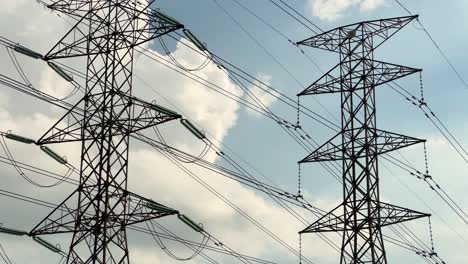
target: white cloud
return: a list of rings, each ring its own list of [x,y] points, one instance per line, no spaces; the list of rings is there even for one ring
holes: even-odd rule
[[[345,14],[348,10],[355,7],[359,7],[360,11],[366,12],[371,11],[380,7],[384,5],[384,0],[312,0],[309,2],[312,9],[312,14],[317,17],[323,20],[333,21],[339,18]]]
[[[131,190],[180,210],[198,221],[203,222],[207,230],[213,233],[225,243],[242,252],[272,259],[271,250],[276,251],[275,255],[288,259],[290,254],[243,218],[231,208],[219,200],[161,156],[148,148],[135,144],[131,150],[129,185]],[[145,57],[136,58],[135,73],[157,90],[200,125],[220,140],[224,139],[231,128],[235,126],[240,108],[239,104],[225,98],[205,87],[169,70]],[[258,221],[275,232],[283,239],[293,246],[297,243],[297,230],[304,228],[282,210],[251,190],[237,183],[196,167],[190,166],[200,177]],[[8,10],[22,10],[21,16],[13,11],[0,18],[0,22],[8,22],[18,25],[15,29],[2,27],[2,31],[10,38],[36,50],[44,52],[67,30],[63,21],[47,12],[42,12],[39,6],[32,5],[28,2],[17,2],[17,6],[11,5]],[[0,131],[11,129],[18,134],[37,138],[63,114],[62,110],[52,112],[47,106],[41,114],[33,99],[15,93],[15,106],[23,105],[22,114],[16,113],[10,106],[9,96],[0,93],[2,104],[0,108]],[[65,198],[72,187],[67,185],[46,191],[28,186],[10,167],[3,165],[0,169],[3,181],[2,187],[48,201],[58,202]],[[65,83],[40,61],[33,61],[23,56],[19,58],[32,82],[45,92],[53,93],[59,96],[64,94],[61,89]],[[17,210],[25,205],[18,202],[14,207],[4,198],[0,202],[3,214],[1,221],[7,225],[27,229],[33,226],[47,214],[49,209],[36,207],[32,210]],[[180,146],[190,153],[198,153],[202,147],[199,141],[193,139],[177,122],[162,126],[161,131],[171,145]],[[64,170],[32,145],[11,144],[13,151],[17,159],[45,168],[55,168],[60,174]],[[241,97],[243,93],[232,83],[227,75],[211,63],[197,74]],[[131,257],[142,261],[136,263],[152,263],[168,258],[154,245],[155,252],[147,253],[144,249],[147,245],[138,245]],[[173,54],[182,64],[188,66],[197,65],[201,59],[179,44]],[[67,155],[71,163],[79,165],[79,145],[57,145],[52,146],[58,153]],[[158,103],[170,107],[166,102],[146,88],[135,78],[135,95],[150,101],[156,98]],[[39,254],[35,251],[21,253],[19,247],[10,253],[21,263],[26,263],[28,259]],[[11,76],[18,77],[7,62],[0,64],[1,73],[9,72]],[[274,101],[267,95],[254,89],[253,92],[270,106]],[[205,158],[213,162],[218,158],[213,152]],[[261,79],[268,83],[272,78],[262,74]],[[36,175],[31,175],[37,181],[49,181]],[[61,240],[62,247],[66,249],[68,241]],[[180,225],[171,224],[174,229],[180,229]],[[246,239],[256,243],[245,243]],[[291,222],[287,227],[284,222]]]
[[[245,98],[251,103],[260,107],[265,107],[269,108],[272,105],[278,100],[275,96],[280,96],[278,92],[270,89],[266,87],[271,85],[273,76],[261,73],[256,76],[256,78],[261,81],[255,81],[254,84],[249,87],[249,94],[245,93]],[[246,108],[247,112],[252,115],[256,117],[260,117],[260,113],[257,112],[249,108]],[[259,100],[264,106],[258,104]],[[258,87],[259,85],[266,90],[264,90]]]
[[[361,2],[360,9],[363,11],[370,11],[378,8],[384,5],[384,0],[365,0]]]
[[[203,188],[160,155],[142,145],[132,144],[129,183],[131,190],[175,208],[190,216],[196,221],[203,222],[207,230],[238,251],[272,260],[285,259],[284,263],[295,263],[297,259],[249,223],[233,210]],[[204,128],[211,132],[216,138],[223,140],[236,123],[240,108],[239,104],[226,99],[203,86],[186,79],[146,58],[140,56],[135,63],[135,72]],[[8,9],[0,9],[0,25],[13,24],[17,27],[0,26],[1,34],[44,53],[69,27],[62,20],[47,12],[40,12],[39,7],[26,1],[7,1]],[[193,166],[188,166],[203,179],[261,223],[271,229],[291,245],[297,249],[297,231],[305,227],[268,200],[241,185]],[[64,112],[41,108],[44,112],[38,113],[35,101],[17,93],[3,93],[7,88],[2,88],[0,95],[0,130],[12,129],[14,132],[36,138]],[[43,208],[26,204],[1,197],[0,204],[2,211],[1,222],[14,227],[29,229],[49,212]],[[49,190],[33,188],[20,179],[10,167],[1,164],[0,173],[3,188],[55,202],[61,201],[70,192],[71,186],[63,186]],[[56,257],[26,238],[16,239],[2,239],[10,254],[20,263],[29,263],[31,259],[39,260],[38,263],[56,262]],[[132,263],[174,263],[153,242],[145,244],[150,238],[138,236],[130,241]],[[31,63],[27,58],[21,57],[25,70],[35,84],[45,91],[62,95],[60,88],[64,83],[39,62]],[[198,153],[203,145],[188,134],[177,122],[162,126],[161,130],[169,142],[191,153]],[[60,173],[64,170],[39,151],[28,146],[12,143],[11,147],[16,157],[44,168],[50,168]],[[306,255],[319,263],[336,263],[337,253],[320,241],[316,235],[305,236]],[[215,65],[210,64],[198,74],[238,95],[243,95]],[[188,50],[178,45],[173,54],[184,65],[197,66],[201,59]],[[144,87],[141,82],[135,79],[135,94],[149,101],[156,98],[158,103],[170,107],[166,102]],[[79,146],[53,145],[54,150],[67,156],[72,163],[78,164]],[[376,8],[380,1],[362,1],[350,5],[337,0],[332,1],[347,7],[337,15],[354,6],[364,10]],[[267,104],[272,105],[275,99],[254,87],[253,92]],[[337,205],[336,201],[326,202],[318,200],[322,208],[330,209]],[[0,63],[1,73],[12,70],[6,59]],[[183,234],[184,229],[178,221],[167,225]],[[48,239],[61,243],[63,248],[67,247],[67,241],[55,236],[49,236]],[[260,74],[259,78],[270,84],[272,77]],[[214,163],[218,156],[211,154],[205,158]],[[331,18],[336,12],[330,7],[327,12]],[[440,146],[442,154],[448,151],[444,146]],[[14,110],[19,107],[24,108],[20,114]],[[32,175],[39,181],[46,181],[38,176]],[[446,241],[457,239],[450,236]],[[466,263],[465,259],[455,263]],[[16,14],[21,9],[21,17]],[[447,177],[447,182],[453,178]]]

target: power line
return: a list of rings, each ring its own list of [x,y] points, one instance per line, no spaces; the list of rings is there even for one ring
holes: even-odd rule
[[[444,59],[447,64],[456,75],[466,89],[468,89],[468,84],[457,69],[456,69],[454,65],[445,53],[440,46],[435,40],[433,37],[418,18],[416,21],[432,43],[439,53]],[[412,12],[406,7],[398,0],[394,0],[395,2],[409,14],[412,15]]]
[[[304,88],[304,86],[286,67],[270,52],[266,48],[263,44],[259,41],[244,27],[242,25],[235,17],[216,0],[213,0],[216,5],[238,26],[244,33],[248,35],[251,40],[252,40],[277,64],[301,87]],[[334,115],[320,102],[316,99],[314,97],[314,101],[320,106],[333,118],[338,122],[339,122],[335,115]]]
[[[286,1],[280,0],[279,0],[281,3],[287,7],[293,12],[310,24],[316,28],[319,32],[323,32],[323,30],[309,19],[300,13],[294,8],[290,5],[285,2]],[[269,0],[273,2],[275,0]]]
[[[292,18],[302,25],[307,28],[315,34],[318,34],[317,31],[312,28],[299,19],[294,15],[283,7],[273,0],[269,0],[271,3],[287,14]]]
[[[41,176],[50,177],[56,179],[57,179],[60,177],[52,175],[54,174],[52,173],[54,172],[46,171],[46,173],[41,173]],[[69,179],[65,182],[77,185],[78,183],[79,182],[73,179]],[[21,164],[22,166],[27,168],[32,166],[22,163]],[[7,196],[12,197],[13,197],[14,193],[10,193],[10,191]],[[34,201],[39,202],[41,201],[36,199],[36,200]],[[391,239],[390,237],[386,237],[386,239]],[[77,174],[76,172],[78,171],[74,170],[75,174]],[[38,170],[38,168],[33,169],[36,170]],[[12,164],[8,162],[7,164]],[[25,196],[20,196],[23,197]],[[32,168],[34,168],[33,166]],[[133,229],[132,227],[131,229]]]

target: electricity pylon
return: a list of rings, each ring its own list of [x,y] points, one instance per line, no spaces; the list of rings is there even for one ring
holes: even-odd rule
[[[29,233],[33,236],[60,233],[72,233],[73,235],[66,263],[129,263],[129,254],[127,245],[126,226],[177,213],[177,211],[127,191],[129,142],[130,134],[181,117],[176,113],[163,107],[143,101],[132,96],[132,77],[134,48],[141,44],[183,27],[180,23],[158,11],[149,8],[154,1],[120,0],[61,0],[49,5],[50,9],[67,14],[77,20],[76,24],[43,58],[48,61],[66,58],[84,57],[86,61],[86,87],[84,97],[49,130],[37,141],[39,145],[68,142],[81,142],[81,162],[79,187]],[[66,79],[72,78],[54,63],[56,71]]]
[[[390,225],[425,217],[430,215],[380,201],[379,184],[378,155],[426,141],[382,130],[376,128],[376,108],[375,87],[420,71],[422,70],[374,60],[374,51],[384,42],[417,17],[417,15],[361,22],[337,28],[299,42],[297,44],[331,51],[340,54],[340,63],[299,94],[297,96],[333,93],[341,93],[341,131],[330,140],[299,162],[302,163],[311,162],[342,161],[343,203],[299,233],[328,232],[342,232],[341,263],[371,263],[386,264],[387,260],[381,228]]]

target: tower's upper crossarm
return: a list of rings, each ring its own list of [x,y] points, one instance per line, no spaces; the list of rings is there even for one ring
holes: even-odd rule
[[[135,3],[133,1],[123,0],[118,1],[100,0],[54,0],[53,3],[47,6],[49,9],[69,15],[78,17],[82,17],[87,15],[90,11],[95,12],[99,10],[107,9],[111,6],[115,6],[117,4],[118,7],[135,7],[140,10],[148,9],[155,0],[150,0],[142,1]]]
[[[109,1],[93,1],[93,3],[89,0],[56,0],[51,4],[47,6],[50,9],[59,12],[74,16],[80,17],[85,16],[89,11],[92,4],[92,9],[97,9],[105,5]]]
[[[126,1],[120,2],[116,1],[114,2],[104,1],[109,7],[102,6],[96,7],[96,2],[101,4],[101,1],[93,1],[93,8],[86,12],[86,15],[81,17],[75,25],[45,56],[46,60],[103,54],[122,49],[130,49],[143,43],[154,39],[184,27],[181,23],[159,11],[154,10],[147,6],[131,5]],[[108,24],[116,19],[120,22]],[[57,7],[58,3],[51,5]],[[76,1],[79,2],[88,2],[86,1]],[[110,39],[114,40],[111,44]],[[89,40],[91,45],[87,44]]]
[[[418,18],[418,15],[413,15],[411,16],[407,16],[361,22],[348,25],[333,29],[307,39],[297,42],[298,45],[303,45],[335,52],[340,52],[340,47],[346,42],[350,40],[352,46],[359,45],[363,42],[373,39],[373,47],[375,49],[395,34],[413,20]]]

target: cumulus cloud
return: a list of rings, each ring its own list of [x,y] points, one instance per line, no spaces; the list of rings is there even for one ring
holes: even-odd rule
[[[154,150],[132,141],[130,156],[129,189],[142,195],[177,209],[193,218],[196,222],[202,222],[207,230],[238,251],[282,263],[296,263],[296,258],[195,181]],[[241,108],[237,103],[226,99],[205,87],[169,70],[146,57],[141,56],[136,59],[135,72],[139,78],[134,78],[135,95],[148,101],[155,101],[172,109],[172,105],[146,87],[139,77],[175,105],[185,116],[189,117],[215,137],[222,141],[236,124]],[[303,225],[265,197],[237,183],[192,165],[187,165],[191,170],[251,216],[276,233],[293,247],[297,246],[297,231],[303,229]],[[16,28],[5,26],[0,27],[3,35],[44,53],[69,27],[63,20],[48,12],[44,12],[37,6],[24,1],[7,1],[8,7],[0,9],[0,25],[16,24]],[[34,99],[27,98],[22,94],[7,92],[5,87],[0,93],[0,131],[11,129],[16,133],[36,138],[58,119],[63,112],[37,103]],[[2,197],[0,203],[2,210],[1,222],[16,228],[30,229],[48,213],[49,209]],[[49,190],[33,188],[20,178],[10,166],[1,165],[2,188],[55,202],[61,201],[72,191],[73,186],[65,185]],[[58,258],[27,238],[5,238],[0,241],[18,263],[30,263],[32,258],[39,263],[58,262]],[[165,255],[149,237],[130,232],[132,237],[129,241],[133,263],[175,263]],[[63,82],[40,61],[34,62],[21,57],[25,71],[38,88],[57,95],[64,95]],[[161,126],[161,132],[167,142],[193,154],[199,153],[204,146],[175,122]],[[64,174],[64,169],[33,146],[11,143],[13,153],[17,159]],[[318,263],[336,263],[337,253],[314,235],[304,237],[307,249],[303,252]],[[205,69],[197,73],[204,78],[218,84],[238,96],[246,96],[214,64],[209,64]],[[198,66],[202,59],[178,44],[172,54],[183,66],[192,67]],[[75,165],[79,164],[79,145],[53,145],[54,150],[64,155]],[[195,236],[174,217],[160,221],[184,237]],[[338,4],[345,5],[347,9],[358,6],[364,10],[369,10],[379,5],[379,1],[366,0],[346,5],[337,0]],[[257,88],[251,87],[251,92],[269,106],[275,103],[275,99]],[[7,60],[2,60],[0,67],[1,73],[8,72],[17,79],[18,77]],[[49,236],[48,240],[67,248],[69,237]],[[320,207],[329,209],[335,207],[338,201],[318,201]],[[259,78],[269,85],[273,77],[263,74],[258,74]],[[211,152],[205,158],[212,162],[218,162],[218,156]],[[45,179],[39,175],[30,175],[43,183],[50,183],[49,179]],[[185,255],[187,250],[173,246]],[[83,69],[83,64],[76,64],[79,68]],[[147,135],[154,137],[150,129]],[[166,59],[170,59],[163,54],[158,54]],[[29,248],[26,253],[22,248]],[[198,259],[192,263],[202,262]],[[7,59],[5,53],[0,54]]]
[[[309,2],[311,7],[312,13],[315,16],[323,20],[333,21],[339,18],[345,14],[349,9],[357,7],[364,12],[371,11],[380,7],[384,5],[384,0],[314,0]]]
[[[273,76],[261,73],[255,77],[260,81],[255,81],[254,84],[249,87],[249,93],[245,94],[246,99],[251,103],[260,107],[264,107],[268,108],[276,102],[277,100],[276,96],[280,96],[278,92],[270,89],[266,86],[271,86]],[[253,116],[260,118],[261,114],[247,107],[247,112]],[[257,104],[261,101],[261,105]]]
[[[204,224],[207,230],[235,249],[241,252],[271,259],[271,250],[275,251],[274,255],[286,259],[292,259],[291,255],[232,209],[158,153],[140,144],[133,144],[130,154],[129,183],[130,190],[177,209]],[[145,86],[142,80],[149,84],[178,108],[185,116],[190,118],[221,142],[236,124],[240,108],[239,104],[224,97],[195,82],[181,76],[144,56],[138,56],[135,65],[135,95],[148,101],[155,99],[157,103],[171,108],[170,104]],[[264,197],[237,183],[191,165],[189,168],[248,214],[268,228],[275,229],[277,234],[291,245],[295,245],[297,237],[296,232],[304,226],[296,221],[287,226],[282,224],[291,221],[291,217]],[[14,29],[2,27],[2,32],[10,38],[43,53],[67,30],[63,20],[26,1],[19,1],[3,10],[0,20],[4,26],[7,22],[19,25]],[[19,93],[1,92],[0,121],[2,132],[10,129],[19,134],[37,138],[63,114],[63,110],[50,111],[50,106],[35,104],[38,102]],[[8,166],[1,166],[2,187],[58,204],[72,191],[73,186],[65,185],[49,190],[38,189],[28,185]],[[30,205],[29,210],[17,210],[26,206],[20,202],[15,202],[2,198],[2,221],[6,225],[29,230],[48,214],[50,209]],[[24,56],[19,59],[32,83],[45,92],[60,96],[67,95],[62,88],[67,85],[41,61],[34,62]],[[191,153],[198,153],[204,145],[192,137],[176,122],[161,126],[161,131],[167,142]],[[66,171],[34,146],[11,143],[12,152],[19,160],[55,171],[60,174]],[[132,258],[139,263],[172,262],[153,244],[150,250],[143,237],[139,235],[132,246]],[[34,250],[21,253],[18,247],[10,252],[19,263],[27,263],[31,258],[40,259],[42,264],[54,261],[56,257],[41,253],[42,249],[27,239],[23,242],[12,238],[4,240],[6,245],[14,244],[33,245]],[[211,63],[197,74],[239,96],[244,95],[217,66]],[[202,58],[178,44],[172,54],[182,64],[188,66],[198,65]],[[79,165],[80,144],[66,145],[52,145],[57,152],[68,157],[71,164]],[[0,69],[17,79],[17,74],[6,60],[0,64]],[[63,248],[67,247],[69,237],[49,236],[50,241],[61,243]],[[275,101],[268,96],[254,89],[253,93],[270,105]],[[204,158],[216,163],[218,156],[213,151]],[[46,183],[50,180],[37,175],[29,175],[35,180]],[[180,231],[182,225],[169,222],[168,226]],[[268,84],[272,77],[259,75]],[[20,113],[15,109],[22,100]],[[75,67],[83,68],[82,64],[74,63]],[[69,102],[75,102],[79,98],[73,97]],[[15,104],[10,100],[15,95]],[[147,134],[154,137],[150,129]],[[14,10],[21,10],[21,16]],[[245,244],[246,240],[256,242]],[[158,54],[168,60],[166,55]]]

